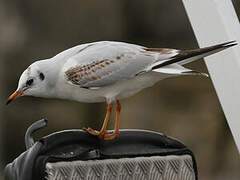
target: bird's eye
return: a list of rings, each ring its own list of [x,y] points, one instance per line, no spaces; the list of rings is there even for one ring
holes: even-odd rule
[[[32,84],[34,80],[33,79],[29,79],[28,81],[27,79],[26,85],[28,86],[32,85]]]

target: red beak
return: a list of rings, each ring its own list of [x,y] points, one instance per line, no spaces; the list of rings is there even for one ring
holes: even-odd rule
[[[6,104],[7,105],[15,99],[19,97],[23,94],[24,90],[17,90],[19,91],[15,91],[11,96],[10,95]]]

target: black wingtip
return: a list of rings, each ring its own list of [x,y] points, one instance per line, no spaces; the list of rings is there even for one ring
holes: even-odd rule
[[[234,46],[238,44],[237,41],[231,41],[227,42],[219,45],[225,47],[226,48]]]
[[[202,56],[194,60],[196,60],[202,58],[203,58],[210,55],[221,51],[230,47],[234,46],[238,44],[236,41],[231,41],[227,42],[211,46],[198,49],[188,50],[183,50],[178,52],[180,53],[175,56],[151,68],[153,69],[157,69],[164,66],[179,62],[193,57]]]

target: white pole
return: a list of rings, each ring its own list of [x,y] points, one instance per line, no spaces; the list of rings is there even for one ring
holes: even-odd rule
[[[231,40],[236,40],[240,44],[240,24],[231,0],[183,0],[184,5],[198,42],[200,47],[202,47],[224,42]],[[229,125],[235,141],[235,142],[240,152],[240,45],[239,45],[221,52],[206,58],[205,57],[205,61],[214,85],[225,115]]]

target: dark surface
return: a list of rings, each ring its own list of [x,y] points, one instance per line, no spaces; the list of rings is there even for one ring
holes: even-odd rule
[[[58,132],[49,135],[42,138],[26,151],[17,158],[5,168],[5,180],[29,180],[31,179],[38,180],[46,178],[45,170],[45,166],[47,162],[69,161],[78,160],[103,159],[128,157],[149,156],[158,155],[162,156],[171,155],[178,155],[189,154],[193,159],[193,165],[197,178],[197,169],[195,160],[192,152],[182,143],[177,140],[156,132],[140,130],[121,130],[119,138],[109,141],[102,141],[81,130],[68,130],[64,131]]]

